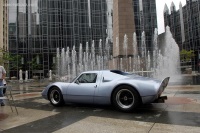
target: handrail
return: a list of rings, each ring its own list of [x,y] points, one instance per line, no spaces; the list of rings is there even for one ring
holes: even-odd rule
[[[0,97],[1,99],[8,99],[8,100],[10,107],[13,113],[13,110],[11,104],[10,104],[10,100],[12,100],[12,102],[14,106],[18,116],[18,111],[17,109],[13,98],[11,90],[12,91],[12,86],[0,86],[0,89],[3,89],[6,88],[6,92],[4,97]],[[8,95],[10,95],[10,98],[9,97]],[[9,94],[6,93],[9,92]],[[10,99],[11,98],[11,99]]]

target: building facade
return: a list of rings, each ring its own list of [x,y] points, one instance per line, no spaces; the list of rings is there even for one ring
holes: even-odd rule
[[[126,58],[122,64],[130,64],[129,65],[129,66],[133,65],[127,62],[127,57],[133,57],[133,55],[137,55],[137,54],[141,56],[142,52],[142,35],[143,31],[145,33],[145,37],[146,51],[150,51],[151,54],[153,54],[153,39],[155,28],[157,28],[157,24],[156,5],[155,0],[127,0],[125,3],[124,0],[114,0],[113,3],[113,10],[114,14],[113,19],[113,55],[115,64],[118,64],[117,68],[121,67],[119,66],[121,58]],[[137,36],[137,43],[138,47],[137,53],[134,53],[132,44],[133,42],[133,33],[135,32]],[[126,56],[124,50],[123,52],[124,42],[123,44],[125,34],[126,34],[128,38],[127,51]],[[126,70],[132,71],[128,69],[128,65],[126,65]],[[119,46],[116,45],[116,43],[119,43]],[[118,40],[115,39],[118,38]]]
[[[90,46],[93,39],[95,41],[96,53],[98,54],[99,41],[101,38],[104,45],[107,37],[111,44],[115,42],[114,30],[115,26],[113,25],[114,17],[118,12],[114,12],[113,5],[115,6],[116,0],[10,0],[9,4],[14,6],[9,6],[9,39],[10,53],[14,55],[20,55],[17,63],[17,69],[10,69],[11,76],[17,76],[20,69],[29,71],[29,75],[39,74],[46,78],[48,71],[55,68],[56,48],[65,48],[69,47],[71,50],[74,45],[77,52],[80,43],[82,43],[84,51],[87,41]],[[156,17],[156,9],[155,0],[129,0],[130,4],[131,16],[126,18],[132,18],[130,23],[137,35],[138,43],[140,46],[142,30],[146,32],[146,43],[149,51],[152,47],[152,41],[154,30],[157,26]],[[121,35],[126,32],[119,31]],[[122,1],[120,2],[124,3],[126,2]]]
[[[152,42],[155,29],[156,27],[157,29],[157,20],[156,5],[156,1],[154,0],[133,0],[133,4],[134,16],[135,26],[139,48],[139,52],[141,48],[141,42],[142,38],[141,38],[143,30],[145,32],[145,36],[147,48],[147,50],[152,51],[153,49],[153,47]]]
[[[60,47],[60,49],[69,47],[71,50],[74,45],[77,51],[81,42],[84,49],[87,41],[91,45],[93,39],[95,42],[95,44],[99,44],[100,38],[104,43],[109,32],[109,36],[111,39],[112,29],[112,19],[107,23],[108,18],[110,19],[109,15],[111,16],[112,9],[108,8],[112,4],[112,0],[107,1],[105,0],[62,0],[13,0],[8,4],[17,6],[10,6],[9,12],[10,16],[9,25],[9,37],[10,53],[20,55],[20,58],[18,58],[18,70],[10,69],[11,76],[18,75],[19,68],[23,70],[23,71],[28,70],[30,75],[35,75],[39,74],[46,78],[48,72],[55,66],[56,49]]]
[[[157,19],[156,8],[156,4],[155,0],[128,0],[126,3],[122,0],[117,0],[112,3],[114,3],[113,7],[114,11],[113,26],[114,33],[112,34],[114,35],[113,40],[114,45],[113,46],[115,45],[115,39],[116,37],[122,38],[121,41],[119,40],[120,44],[121,43],[125,34],[129,34],[128,36],[129,40],[132,40],[132,36],[133,32],[136,32],[138,44],[139,46],[139,52],[141,48],[142,32],[144,31],[146,36],[146,40],[147,50],[152,51],[153,47],[152,42],[155,28],[157,28]],[[125,19],[126,19],[125,25],[129,24],[128,25],[127,27],[124,26],[119,22]],[[120,37],[119,36],[119,34],[115,35],[117,31],[121,34]],[[121,32],[120,30],[120,25],[122,28]],[[115,51],[115,48],[112,50]],[[126,17],[127,15],[127,19]]]
[[[198,0],[187,0],[186,5],[182,7],[182,5],[180,2],[179,9],[180,10],[176,10],[176,8],[174,4],[172,2],[170,9],[166,6],[165,7],[164,14],[164,18],[165,26],[169,26],[174,38],[179,46],[181,52],[182,49],[189,50],[193,50],[195,55],[196,56],[190,60],[192,61],[186,62],[182,61],[181,64],[182,66],[187,65],[191,65],[193,71],[200,71],[200,1]]]
[[[7,0],[1,0],[0,3],[0,60],[1,64],[5,66],[7,68],[8,63],[7,61],[3,59],[3,57],[7,51],[8,49],[8,17]]]

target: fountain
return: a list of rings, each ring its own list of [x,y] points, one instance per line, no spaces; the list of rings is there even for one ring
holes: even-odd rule
[[[28,82],[28,71],[26,69],[25,74],[25,82]]]
[[[145,36],[145,32],[143,30],[142,35],[142,39],[141,48],[142,58],[145,58],[146,56],[146,44],[145,40],[146,42]]]
[[[61,51],[61,53],[59,53],[59,49],[57,49],[57,74],[58,80],[64,80],[69,81],[78,74],[84,71],[93,70],[108,69],[108,64],[110,57],[107,55],[109,55],[110,47],[107,39],[106,43],[106,47],[105,51],[102,51],[102,40],[100,40],[99,43],[99,48],[101,49],[97,55],[95,52],[95,44],[93,40],[92,43],[91,48],[89,48],[89,45],[90,44],[86,43],[86,49],[84,52],[81,43],[79,47],[78,57],[77,58],[77,53],[75,49],[75,46],[73,46],[71,53],[68,46],[67,49],[66,53],[64,47]]]
[[[138,52],[137,39],[136,33],[134,31],[133,36],[133,44],[132,42],[133,48],[133,69],[134,67],[133,71],[137,70],[136,71],[138,70],[137,65],[137,56]]]
[[[80,73],[84,71],[92,70],[115,69],[119,69],[125,71],[133,72],[139,74],[142,72],[142,76],[145,72],[151,74],[145,74],[159,79],[163,79],[163,78],[168,76],[172,77],[180,73],[177,68],[179,67],[179,50],[178,46],[172,37],[169,27],[166,27],[166,34],[162,42],[162,46],[158,45],[158,32],[156,28],[155,30],[153,43],[154,45],[153,52],[147,51],[145,37],[145,32],[142,33],[141,48],[137,44],[136,33],[133,33],[132,47],[133,49],[133,56],[129,58],[127,54],[128,44],[128,38],[126,34],[124,37],[123,46],[124,56],[119,58],[119,62],[116,62],[114,58],[110,54],[110,47],[108,39],[106,39],[105,46],[101,39],[99,41],[98,53],[95,53],[95,44],[93,40],[90,48],[88,43],[86,43],[85,51],[83,51],[83,47],[80,43],[78,54],[78,57],[74,45],[71,51],[68,46],[66,51],[66,53],[64,47],[59,54],[59,49],[57,49],[57,68],[62,68],[57,70],[58,74],[56,75],[62,80],[69,81]],[[119,40],[120,39],[116,38],[116,48],[119,48]],[[103,52],[103,47],[105,47],[104,50]],[[140,52],[137,50],[140,49]]]
[[[167,76],[171,77],[170,80],[172,82],[179,82],[182,80],[180,75],[181,73],[179,69],[180,67],[180,59],[179,48],[177,44],[173,38],[169,27],[167,25],[165,35],[160,41],[163,45],[160,47],[160,51],[158,48],[157,41],[157,39],[154,39],[154,63],[155,63],[154,65],[158,67],[154,67],[154,77],[159,78],[157,79],[162,79],[163,77],[167,77]],[[155,36],[157,36],[156,34]]]
[[[128,66],[127,59],[128,53],[127,55],[128,45],[128,38],[126,34],[124,36],[124,40],[123,47],[125,58],[124,57],[126,66],[125,69],[125,71],[129,69],[127,69]]]
[[[23,83],[22,70],[20,68],[19,73],[19,83]]]

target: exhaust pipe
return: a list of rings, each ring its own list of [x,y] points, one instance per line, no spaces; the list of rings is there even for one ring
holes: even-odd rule
[[[165,101],[166,99],[167,101],[167,96],[161,96],[152,103],[164,103]]]

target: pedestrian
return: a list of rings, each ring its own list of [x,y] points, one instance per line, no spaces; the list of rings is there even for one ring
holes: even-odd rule
[[[3,83],[4,78],[5,80],[6,72],[3,66],[0,65],[0,86],[4,86],[4,81]],[[3,97],[4,96],[3,91],[3,89],[0,89],[0,97]],[[5,106],[4,102],[1,98],[0,100],[0,104],[1,106]]]

